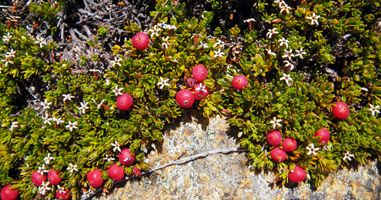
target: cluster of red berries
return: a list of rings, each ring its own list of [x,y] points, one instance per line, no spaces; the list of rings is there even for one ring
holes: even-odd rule
[[[176,101],[180,107],[185,108],[191,108],[193,105],[195,100],[200,100],[205,98],[209,95],[209,91],[207,87],[202,82],[206,79],[208,75],[208,71],[206,67],[202,64],[197,64],[192,70],[192,78],[188,78],[186,81],[188,86],[192,88],[192,90],[187,89],[183,89],[177,92],[176,97]]]

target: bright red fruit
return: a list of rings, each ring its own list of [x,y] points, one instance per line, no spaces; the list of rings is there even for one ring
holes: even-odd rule
[[[248,84],[248,80],[246,76],[242,75],[238,75],[234,76],[234,77],[232,81],[232,84],[233,88],[237,89],[235,90],[240,90],[244,89],[247,85]]]
[[[107,171],[108,175],[111,179],[115,181],[119,181],[123,180],[123,179],[125,175],[123,168],[123,167],[116,165],[118,164],[113,164],[113,165],[109,167]]]
[[[278,130],[274,130],[267,133],[266,139],[267,137],[267,143],[273,146],[277,146],[282,142],[282,138],[281,134]]]
[[[142,175],[142,174],[139,168],[135,166],[133,168],[133,172],[134,176],[138,176],[137,177]]]
[[[90,185],[91,186],[95,188],[97,188],[103,185],[103,181],[104,181],[102,177],[102,173],[99,169],[95,169],[87,173],[87,179]]]
[[[190,90],[186,89],[181,89],[183,90],[178,91],[176,95],[176,101],[179,106],[183,108],[188,108],[192,107],[195,99],[193,94]]]
[[[54,185],[58,185],[61,181],[62,180],[59,175],[59,172],[54,170],[55,169],[50,169],[48,173],[48,180],[50,184]]]
[[[131,153],[129,149],[122,149],[122,150],[118,155],[118,156],[120,163],[126,166],[129,166],[133,164],[135,160],[135,158],[133,154]]]
[[[65,191],[58,190],[56,191],[55,196],[57,200],[69,200],[70,198],[70,190],[68,189],[63,190]]]
[[[320,128],[317,132],[315,132],[314,136],[317,137],[321,138],[319,139],[319,143],[323,144],[327,144],[329,142],[330,138],[330,133],[328,129],[324,128]]]
[[[192,91],[194,95],[194,99],[196,100],[200,100],[206,98],[208,96],[209,92],[209,91],[204,84],[200,83],[198,84],[196,84]]]
[[[296,183],[299,183],[305,180],[306,176],[306,174],[305,170],[297,166],[295,166],[295,168],[289,172],[288,177],[289,181]]]
[[[293,138],[287,138],[285,139],[284,139],[282,144],[283,148],[284,151],[286,152],[290,152],[294,151],[297,147],[297,141]]]
[[[15,200],[17,199],[19,195],[19,191],[16,189],[11,189],[12,186],[9,184],[7,185],[1,189],[1,200]]]
[[[333,105],[332,109],[332,113],[334,117],[338,119],[343,120],[347,119],[349,116],[349,111],[350,113],[348,106],[345,102],[337,102]]]
[[[208,75],[208,71],[206,67],[202,64],[197,64],[192,70],[192,75],[193,77],[197,82],[201,82],[205,80],[206,79]]]
[[[149,44],[149,36],[144,32],[140,32],[136,34],[132,37],[132,44],[136,49],[141,50],[146,50],[144,49],[148,48]]]
[[[287,155],[284,150],[281,149],[277,147],[278,148],[274,148],[271,152],[270,154],[272,159],[273,160],[277,162],[282,162],[287,159]]]
[[[39,186],[41,186],[43,182],[46,182],[46,177],[45,175],[40,173],[37,171],[36,171],[32,173],[31,178],[33,184],[38,187]]]
[[[125,93],[117,97],[116,102],[117,108],[122,111],[125,111],[130,110],[133,104],[133,98],[127,93]]]

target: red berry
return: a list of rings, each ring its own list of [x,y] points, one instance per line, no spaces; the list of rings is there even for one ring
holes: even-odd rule
[[[297,141],[293,138],[287,138],[285,139],[284,139],[282,144],[283,148],[284,151],[286,152],[290,152],[294,151],[297,147]]]
[[[183,90],[178,91],[176,95],[176,101],[179,106],[183,108],[188,108],[192,107],[195,99],[193,94],[190,90],[186,89],[181,89]]]
[[[97,188],[103,185],[103,181],[104,181],[102,177],[102,173],[99,169],[95,169],[87,173],[87,179],[90,185],[91,186],[95,188]]]
[[[136,49],[141,50],[146,50],[144,49],[148,48],[149,44],[149,36],[144,32],[140,32],[136,34],[132,37],[132,44]]]
[[[274,130],[268,133],[267,134],[266,139],[267,137],[267,143],[273,146],[277,146],[281,143],[282,139],[281,133],[277,130]]]
[[[11,189],[12,185],[9,184],[7,185],[1,189],[1,197],[0,199],[3,200],[15,200],[17,199],[19,195],[19,191],[16,189]]]
[[[119,110],[124,111],[130,110],[133,104],[133,98],[127,93],[125,93],[117,97],[116,101],[117,107]]]
[[[205,80],[206,79],[208,75],[208,71],[206,67],[202,64],[197,64],[192,70],[192,75],[193,77],[197,82],[201,82]]]
[[[288,177],[289,181],[296,183],[299,183],[305,180],[306,176],[306,174],[305,170],[297,166],[295,166],[295,168],[289,172]]]
[[[324,128],[320,128],[317,132],[315,132],[314,136],[317,137],[321,138],[319,140],[320,145],[321,144],[327,144],[329,142],[330,138],[330,133],[328,129]]]
[[[198,84],[196,84],[192,91],[194,95],[194,99],[196,100],[200,100],[206,98],[209,93],[209,91],[204,84],[200,83]]]
[[[196,80],[193,78],[188,78],[186,81],[188,86],[191,87],[192,87],[196,84]]]
[[[134,176],[138,176],[137,177],[142,175],[142,174],[139,168],[135,166],[133,168],[133,172]]]
[[[131,153],[129,149],[122,149],[122,150],[118,155],[118,156],[120,163],[126,166],[129,166],[133,164],[135,160],[135,158],[133,154]]]
[[[59,190],[57,190],[55,194],[56,199],[61,200],[69,200],[70,198],[70,190],[68,189],[63,190],[65,191]]]
[[[50,184],[54,185],[58,185],[61,181],[62,180],[59,175],[59,172],[54,170],[55,169],[50,169],[48,173],[48,180]]]
[[[282,162],[287,159],[287,155],[284,150],[281,149],[277,147],[278,148],[274,148],[271,152],[270,154],[272,159],[273,160],[279,163],[280,162]]]
[[[334,117],[340,120],[344,120],[348,118],[349,116],[349,110],[348,105],[344,102],[337,102],[333,105],[332,109],[332,113]]]
[[[115,181],[119,181],[123,180],[123,179],[125,175],[123,168],[123,167],[116,165],[118,164],[114,164],[110,166],[107,171],[108,175],[111,179]]]
[[[237,90],[241,90],[245,88],[247,86],[248,82],[248,80],[246,76],[242,75],[238,75],[234,76],[234,77],[232,81],[232,84],[233,88]]]
[[[40,173],[37,171],[36,171],[32,173],[31,179],[33,184],[38,187],[39,186],[41,186],[43,182],[46,182],[46,177],[45,175]]]

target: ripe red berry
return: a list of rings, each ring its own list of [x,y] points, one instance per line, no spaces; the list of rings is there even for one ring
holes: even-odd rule
[[[3,200],[14,200],[18,199],[19,193],[20,192],[16,189],[11,189],[12,185],[9,184],[7,185],[1,189],[1,196],[0,194],[1,198],[0,199]]]
[[[114,164],[110,166],[107,171],[108,175],[112,180],[116,181],[120,181],[124,179],[125,174],[123,168],[123,167],[116,165],[118,164]]]
[[[139,168],[135,166],[133,168],[133,172],[134,176],[138,176],[137,177],[142,175],[142,174]]]
[[[129,166],[133,164],[135,160],[135,159],[134,155],[129,151],[131,150],[124,148],[126,149],[122,149],[122,150],[118,155],[118,156],[120,163],[126,166]]]
[[[349,111],[350,113],[348,106],[345,102],[337,102],[333,105],[332,109],[332,113],[334,117],[340,120],[344,120],[348,118],[349,116]]]
[[[197,84],[196,84],[192,91],[194,95],[194,99],[196,100],[200,100],[206,98],[208,96],[209,92],[208,88],[203,84],[201,83]]]
[[[270,154],[272,159],[273,160],[279,163],[280,162],[282,162],[287,159],[287,155],[284,150],[281,149],[277,147],[278,148],[274,148],[271,152]]]
[[[32,173],[31,178],[33,184],[38,187],[42,185],[43,182],[46,182],[46,176],[37,171],[36,171]]]
[[[193,77],[197,82],[201,82],[205,80],[206,79],[208,75],[208,71],[206,67],[202,64],[197,64],[192,70],[192,75]]]
[[[57,190],[55,194],[56,199],[59,200],[69,200],[70,198],[70,190],[68,189],[64,189],[66,190],[61,191],[63,190]]]
[[[329,142],[330,138],[330,133],[328,129],[324,128],[320,128],[317,132],[315,132],[314,136],[317,137],[319,137],[319,143],[322,144],[327,144]]]
[[[282,139],[281,133],[277,130],[275,130],[268,132],[266,137],[267,139],[267,143],[273,146],[277,146],[281,143]]]
[[[195,99],[193,94],[190,90],[186,89],[181,89],[183,90],[178,91],[176,95],[176,101],[179,106],[183,108],[188,108],[192,107]]]
[[[188,78],[186,81],[188,86],[191,87],[192,87],[196,84],[196,80],[193,78]]]
[[[103,185],[103,181],[104,181],[102,177],[102,173],[99,169],[95,169],[87,173],[87,179],[90,185],[91,186],[95,188],[97,188]]]
[[[59,175],[59,172],[54,170],[55,169],[50,169],[48,173],[48,180],[50,184],[54,185],[58,185],[61,181],[62,180]]]
[[[289,137],[291,138],[288,138],[284,139],[282,144],[283,148],[284,151],[286,152],[290,152],[294,151],[297,147],[297,141],[293,138]]]
[[[130,110],[133,104],[133,98],[127,93],[125,93],[117,97],[116,102],[117,108],[122,111],[125,111]]]
[[[297,166],[295,166],[295,168],[289,172],[288,177],[289,181],[296,183],[299,183],[305,180],[306,176],[306,174],[305,170]]]
[[[245,88],[247,86],[248,82],[248,80],[246,76],[242,75],[238,75],[234,76],[234,77],[232,81],[232,84],[233,88],[237,90],[241,90]]]
[[[147,34],[144,32],[140,32],[136,34],[132,37],[132,44],[136,49],[141,50],[146,50],[144,49],[148,48],[149,44],[149,38],[148,34]]]

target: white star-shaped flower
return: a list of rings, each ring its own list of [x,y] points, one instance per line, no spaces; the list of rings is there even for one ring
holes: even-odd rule
[[[59,125],[65,122],[61,119],[63,118],[58,118],[52,117],[51,120],[55,122],[56,122],[57,125]]]
[[[36,40],[34,43],[39,45],[40,49],[41,48],[45,45],[47,45],[47,43],[43,40],[45,39],[39,36],[38,37],[37,35]]]
[[[46,193],[46,191],[50,191],[52,189],[49,187],[50,183],[48,182],[42,182],[42,184],[38,189],[38,190],[41,195],[45,195]]]
[[[222,57],[226,54],[222,51],[220,50],[222,49],[217,49],[217,51],[214,51],[214,56],[212,57],[216,58],[218,57]]]
[[[42,105],[43,110],[49,109],[52,103],[47,101],[47,99],[45,99],[44,102],[41,102],[41,107]]]
[[[306,53],[301,47],[299,50],[295,50],[296,53],[292,56],[299,57],[301,59],[303,59],[303,55],[306,55]]]
[[[5,66],[8,66],[10,64],[14,64],[14,62],[10,59],[13,59],[7,56],[5,56],[5,59],[2,59],[1,62],[3,62]]]
[[[372,114],[372,116],[377,116],[375,115],[380,114],[380,106],[376,105],[378,106],[372,106],[374,105],[370,104],[369,112],[370,110]]]
[[[110,60],[111,67],[115,67],[116,65],[121,66],[121,63],[120,63],[122,60],[123,59],[118,56],[117,56],[113,58],[115,59],[111,61]]]
[[[44,113],[46,114],[43,116],[42,115],[43,123],[44,124],[52,125],[51,124],[52,118],[49,117],[48,113]]]
[[[343,160],[345,161],[349,161],[347,160],[351,161],[351,157],[354,158],[354,154],[351,154],[348,150],[344,155]]]
[[[124,94],[122,92],[123,88],[118,88],[118,86],[115,86],[114,90],[113,91],[116,97],[117,96]]]
[[[200,42],[199,45],[200,47],[205,48],[203,49],[209,48],[208,44],[203,42]]]
[[[280,6],[280,10],[281,8],[280,13],[284,13],[289,14],[291,9],[293,9],[285,3],[282,3],[284,4]]]
[[[110,157],[107,153],[104,159],[103,157],[103,160],[106,160],[108,162],[114,161],[116,159],[112,157]]]
[[[225,44],[222,40],[218,39],[217,38],[217,42],[213,44],[213,47],[216,48],[216,47],[219,48],[224,48]]]
[[[154,36],[158,37],[159,36],[159,32],[162,30],[159,28],[158,27],[156,24],[155,26],[152,27],[154,28],[149,29],[148,32],[152,38]]]
[[[4,43],[6,44],[9,43],[9,42],[12,37],[12,35],[8,32],[7,34],[3,35],[3,39],[2,37]]]
[[[44,156],[44,160],[43,158],[45,164],[48,165],[49,165],[51,160],[54,160],[54,157],[50,156],[50,154],[49,152],[45,158]]]
[[[89,109],[88,102],[87,102],[84,101],[80,103],[80,107],[78,108],[80,113],[83,114],[85,114],[87,109]]]
[[[10,131],[12,131],[17,128],[19,127],[19,125],[17,121],[15,121],[11,123]]]
[[[68,126],[67,124],[65,127],[70,130],[71,133],[74,129],[78,129],[77,125],[79,124],[76,122],[68,122]]]
[[[78,164],[74,164],[70,163],[69,164],[67,168],[67,170],[71,173],[75,172],[73,171],[78,172],[77,165]]]
[[[115,142],[110,144],[112,145],[111,146],[115,147],[113,148],[113,152],[115,152],[119,151],[120,152],[121,151],[119,143],[115,140]]]
[[[294,50],[291,49],[289,50],[285,50],[284,52],[284,56],[283,54],[282,58],[287,58],[288,60],[292,60],[293,55],[292,51]]]
[[[10,58],[14,58],[16,54],[16,50],[15,52],[12,48],[9,52],[6,52],[6,56],[8,56]]]
[[[70,101],[74,98],[76,98],[70,94],[63,94],[62,96],[64,97],[63,101],[65,102],[66,101]]]
[[[207,92],[206,87],[206,85],[201,83],[197,85],[195,89],[196,91]]]
[[[286,46],[284,47],[288,48],[288,45],[289,41],[283,37],[277,42],[279,42],[279,46]]]
[[[281,123],[282,121],[282,119],[278,119],[275,117],[272,118],[274,119],[269,122],[272,124],[274,130],[275,129],[278,127],[282,127]]]
[[[320,150],[320,148],[315,148],[313,143],[310,144],[310,145],[305,148],[308,150],[307,155],[309,155],[314,154],[312,155],[316,156],[316,151]]]
[[[168,83],[169,81],[168,77],[167,79],[162,79],[164,78],[160,77],[160,80],[157,84],[158,87],[160,87],[158,88],[162,90],[165,86],[168,86],[169,88],[170,84]]]
[[[291,72],[295,67],[295,66],[292,62],[288,60],[284,60],[283,62],[286,68],[290,68],[289,69]]]
[[[276,56],[276,54],[275,53],[270,50],[272,49],[266,49],[267,54],[271,56]]]
[[[45,164],[41,164],[43,165],[40,167],[39,166],[37,172],[43,175],[43,174],[48,172],[49,171],[45,169]]]
[[[312,16],[305,17],[307,18],[305,19],[311,20],[310,24],[313,25],[319,25],[318,18],[319,20],[320,16],[315,14],[316,13],[312,13]]]
[[[272,28],[274,29],[268,29],[268,32],[266,33],[266,37],[271,38],[273,37],[273,35],[279,34],[279,33],[276,28]]]
[[[293,80],[292,80],[291,76],[283,73],[283,75],[280,79],[280,80],[284,80],[288,86],[291,86]]]

